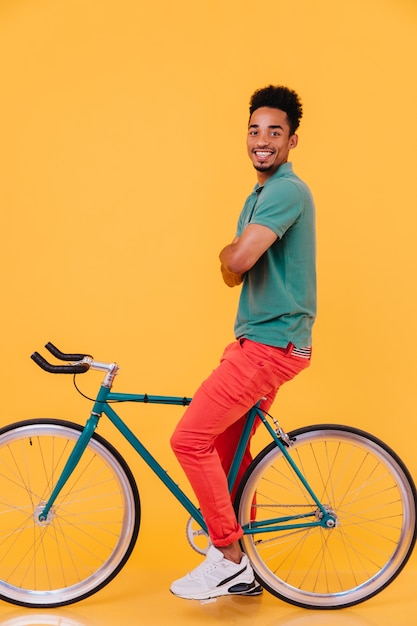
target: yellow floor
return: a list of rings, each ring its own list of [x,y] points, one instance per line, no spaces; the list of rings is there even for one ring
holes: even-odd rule
[[[261,598],[243,598],[229,597],[203,603],[178,599],[170,594],[168,590],[171,580],[183,575],[191,560],[185,552],[184,563],[169,569],[155,568],[151,570],[140,565],[140,559],[136,554],[114,581],[96,595],[75,605],[58,609],[42,610],[23,609],[0,601],[0,626],[129,626],[133,625],[158,626],[170,625],[213,626],[220,624],[246,626],[367,626],[411,626],[416,623],[417,597],[417,554],[413,556],[406,568],[391,585],[376,597],[358,606],[338,611],[309,611],[286,604],[266,593]]]

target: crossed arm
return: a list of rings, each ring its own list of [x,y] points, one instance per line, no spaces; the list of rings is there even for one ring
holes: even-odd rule
[[[256,224],[249,224],[245,229],[241,236],[236,238],[220,252],[221,271],[224,282],[231,288],[242,283],[244,274],[252,267],[262,255],[277,239],[277,235],[268,227]]]

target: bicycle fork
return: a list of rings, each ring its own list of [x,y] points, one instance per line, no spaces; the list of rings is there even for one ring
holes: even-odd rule
[[[103,405],[110,391],[109,385],[102,385],[90,415],[69,457],[49,498],[45,504],[41,504],[38,508],[40,512],[38,516],[38,522],[42,524],[48,521],[48,516],[56,499],[70,477],[79,462],[91,439],[97,427],[98,423],[103,411]]]
[[[64,468],[46,504],[41,505],[38,520],[41,524],[48,520],[48,516],[56,499],[74,470],[81,458],[91,439],[97,427],[100,415],[92,412],[64,467]]]

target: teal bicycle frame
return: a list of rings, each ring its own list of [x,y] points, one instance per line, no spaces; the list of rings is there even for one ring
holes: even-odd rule
[[[94,433],[103,414],[107,416],[116,428],[125,438],[145,462],[207,534],[207,527],[200,511],[157,461],[120,417],[112,407],[111,403],[145,403],[163,405],[187,406],[191,402],[191,398],[183,398],[172,396],[156,396],[111,392],[111,385],[102,384],[87,422],[75,445],[55,486],[39,517],[39,522],[45,522],[57,497],[80,460]],[[257,403],[249,412],[228,476],[229,490],[231,491],[236,481],[237,474],[256,419],[259,418],[314,502],[317,506],[318,516],[315,511],[304,514],[268,519],[260,522],[252,521],[243,527],[244,534],[253,534],[311,527],[333,527],[336,521],[319,500],[289,453],[290,444],[283,442],[281,435],[270,424]],[[307,521],[314,516],[315,521]]]

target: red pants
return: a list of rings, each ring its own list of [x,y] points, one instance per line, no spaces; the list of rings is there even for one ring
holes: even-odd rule
[[[248,410],[263,397],[262,408],[268,410],[280,386],[309,365],[309,360],[291,354],[291,350],[273,347],[247,340],[238,340],[226,347],[219,365],[198,389],[184,415],[178,424],[171,440],[173,450],[185,472],[197,498],[213,544],[221,547],[228,545],[240,538],[243,532],[236,519],[232,502],[235,493],[229,494],[227,476]],[[252,460],[248,445],[237,479],[236,485]]]

